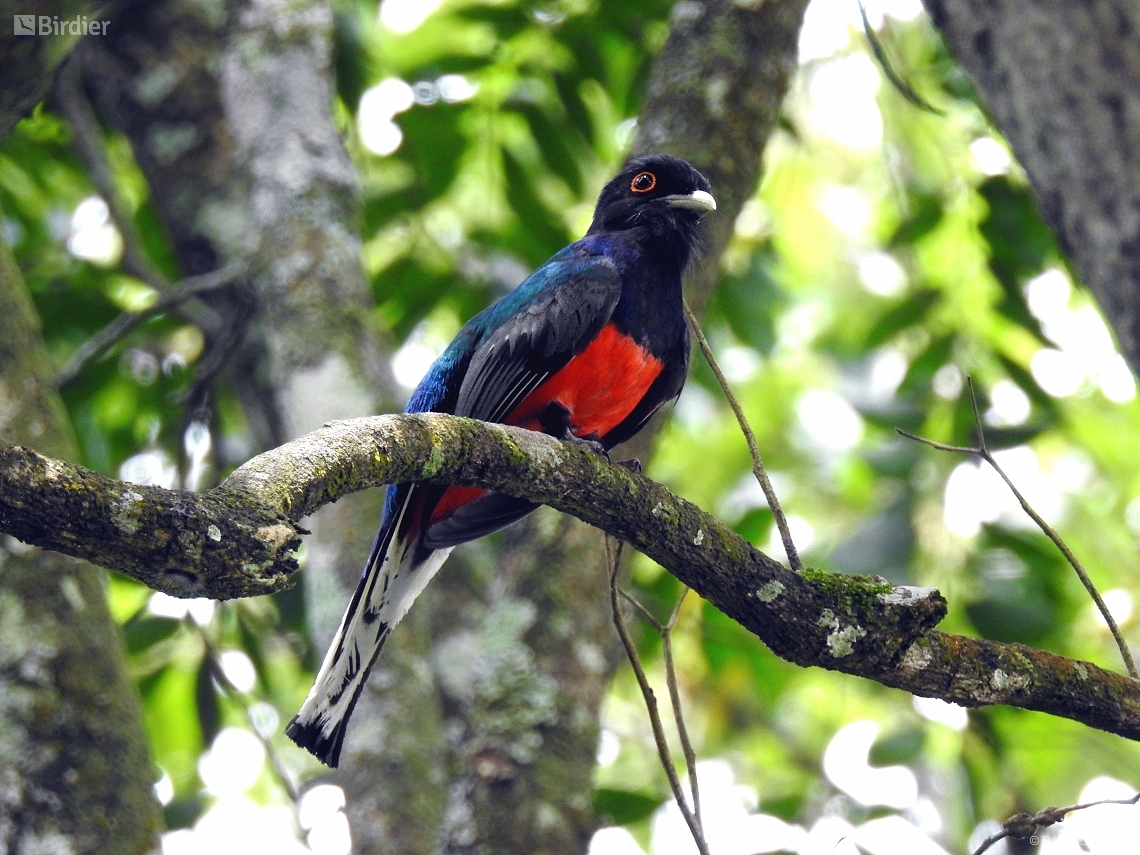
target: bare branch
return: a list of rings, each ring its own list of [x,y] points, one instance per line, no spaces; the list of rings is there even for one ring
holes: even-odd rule
[[[956,453],[963,453],[981,456],[982,450],[975,447],[957,446],[940,443],[917,435],[900,428],[895,427],[896,433],[904,437],[928,446],[938,450]]]
[[[618,587],[617,576],[623,546],[620,542],[609,556],[609,587],[613,620],[644,699],[661,765],[666,774],[675,801],[691,833],[700,855],[711,855],[704,835],[699,815],[694,782],[694,803],[691,808],[687,802],[669,750],[655,695],[642,665],[634,643],[622,617],[619,598],[624,598],[633,604],[637,602]],[[658,630],[664,633],[664,629],[644,608],[637,604]],[[695,769],[690,769],[691,781],[695,782]],[[610,552],[610,543],[607,537],[607,552]]]
[[[696,771],[696,758],[684,720],[672,648],[672,632],[678,620],[682,606],[691,589],[684,587],[668,622],[663,625],[656,618],[642,603],[623,589],[617,588],[620,597],[633,606],[662,637],[664,663],[666,674],[666,680],[682,750],[689,775],[693,809],[697,825],[701,827],[701,813],[699,787]],[[621,620],[621,615],[615,612],[615,620]],[[651,701],[647,698],[647,706]]]
[[[1135,680],[1140,680],[1135,661],[1119,627],[1096,587],[1076,556],[1060,536],[1031,506],[997,462],[986,446],[984,432],[972,379],[968,376],[967,380],[978,439],[979,447],[964,447],[944,445],[915,435],[900,429],[896,429],[900,435],[940,450],[969,454],[980,457],[992,467],[1014,495],[1023,510],[1057,547],[1074,570],[1106,622],[1118,648],[1130,676]]]
[[[161,295],[160,299],[150,307],[134,312],[124,313],[86,341],[78,348],[56,378],[56,386],[62,389],[73,383],[85,369],[140,323],[164,313],[195,296],[227,285],[235,280],[246,268],[240,262],[233,262],[213,271],[185,279]]]
[[[693,802],[693,809],[698,825],[703,829],[698,779],[696,768],[696,756],[688,732],[683,713],[672,645],[672,632],[680,615],[681,608],[690,590],[686,587],[682,591],[669,621],[661,630],[666,678],[678,734],[689,775]]]
[[[1140,739],[1140,683],[1095,666],[1024,646],[941,633],[935,630],[947,604],[934,588],[894,587],[880,578],[839,576],[808,569],[799,575],[753,548],[731,529],[662,486],[587,451],[536,432],[432,413],[382,416],[334,423],[249,461],[219,486],[203,494],[126,484],[21,447],[0,443],[0,531],[31,544],[91,559],[175,595],[228,598],[268,593],[286,586],[297,565],[293,553],[300,541],[299,521],[323,505],[355,491],[392,482],[421,481],[484,487],[549,505],[603,529],[646,554],[788,661],[866,677],[888,686],[969,706],[1003,704],[1060,715],[1132,739]]]
[[[1001,831],[987,837],[972,855],[981,855],[999,841],[1008,837],[1020,839],[1028,839],[1032,845],[1036,845],[1039,841],[1034,840],[1038,830],[1063,821],[1068,813],[1106,804],[1127,805],[1134,805],[1140,802],[1140,793],[1130,798],[1115,800],[1109,799],[1063,807],[1047,807],[1035,814],[1018,813],[1006,820]]]
[[[776,522],[790,566],[796,572],[802,572],[803,568],[782,508],[768,478],[759,450],[756,438],[739,402],[719,365],[692,309],[684,302],[684,309],[689,325],[698,341],[701,350],[731,406],[746,441],[749,452],[753,462],[753,472],[763,491]]]

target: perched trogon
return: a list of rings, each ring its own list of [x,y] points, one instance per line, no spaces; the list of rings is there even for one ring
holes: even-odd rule
[[[682,306],[682,277],[699,244],[701,215],[716,209],[707,179],[686,161],[663,154],[634,158],[601,192],[587,236],[556,253],[512,292],[472,318],[435,362],[412,394],[405,412],[443,412],[540,431],[563,439],[589,441],[607,450],[633,436],[662,405],[678,397],[687,373],[690,343]],[[349,717],[387,636],[456,545],[501,529],[536,509],[533,503],[482,489],[409,483],[388,488],[383,520],[357,588],[306,701],[286,729],[290,738],[330,766],[337,766]]]

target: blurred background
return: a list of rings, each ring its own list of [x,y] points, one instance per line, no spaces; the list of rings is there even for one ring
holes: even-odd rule
[[[316,158],[255,136],[273,122],[245,104],[204,107],[173,62],[209,54],[223,4],[155,3],[147,25],[171,24],[150,47],[124,22],[120,41],[96,46],[70,96],[63,82],[0,148],[1,231],[30,291],[53,366],[62,370],[105,324],[157,301],[156,281],[175,282],[266,246],[241,223],[282,216],[275,202],[230,204],[213,155],[185,165],[229,121],[225,146],[270,169],[287,209],[359,259],[363,309],[326,315],[322,337],[345,325],[366,332],[367,394],[321,361],[315,387],[267,407],[264,387],[281,383],[298,344],[258,329],[240,295],[218,292],[142,323],[80,369],[61,391],[85,466],[134,482],[206,490],[246,458],[311,425],[303,402],[326,390],[352,415],[398,407],[466,318],[513,287],[550,254],[585,231],[596,195],[633,146],[651,71],[675,22],[700,5],[666,1],[389,0],[284,8],[292,18],[327,15],[321,39],[332,68],[327,92],[314,82],[303,98],[327,96],[347,157],[315,134]],[[891,83],[867,40],[855,0],[811,0],[798,36],[798,64],[765,152],[760,187],[745,187],[702,324],[750,419],[805,563],[833,572],[879,574],[898,584],[938,586],[950,603],[943,630],[1029,644],[1120,671],[1119,652],[1076,577],[988,467],[899,438],[897,426],[945,443],[970,444],[973,420],[964,380],[975,379],[989,446],[1019,489],[1082,559],[1128,639],[1135,642],[1136,553],[1140,529],[1140,414],[1134,378],[1089,293],[1081,287],[1040,217],[1022,171],[916,0],[866,0],[867,23],[920,104]],[[362,738],[395,754],[335,777],[283,737],[282,727],[303,700],[376,519],[375,497],[356,523],[336,517],[302,553],[303,569],[341,539],[363,543],[334,556],[342,580],[245,601],[177,600],[110,573],[109,606],[126,639],[128,673],[141,696],[167,855],[262,853],[429,852],[394,827],[419,794],[455,852],[465,850],[459,806],[471,758],[508,762],[515,771],[478,779],[493,793],[548,750],[561,695],[513,644],[547,616],[521,607],[518,535],[508,532],[468,546],[443,571],[454,577],[376,676],[380,724],[356,723]],[[1008,708],[965,709],[777,659],[746,631],[694,596],[688,598],[673,636],[680,688],[696,750],[708,840],[716,855],[779,852],[897,855],[971,851],[1011,813],[1101,798],[1129,798],[1140,785],[1138,746],[1068,721]],[[594,855],[678,855],[695,851],[659,766],[638,686],[609,638],[575,648],[579,666],[607,675],[580,730],[597,755],[579,759],[578,840]],[[698,353],[685,391],[661,429],[647,474],[716,515],[771,556],[784,555],[730,408]],[[1023,853],[1135,852],[1140,809],[1108,807],[1075,815]],[[300,229],[279,237],[271,261],[251,261],[287,316],[309,299],[289,270],[337,268],[338,258]],[[627,590],[664,620],[680,594],[679,584],[651,560],[632,558]],[[666,697],[659,635],[630,617],[658,697]],[[485,599],[476,618],[447,619],[448,606],[474,589]],[[494,742],[520,716],[548,742]],[[436,686],[431,716],[404,702],[414,686]],[[336,188],[324,196],[290,185],[304,169]],[[560,536],[560,517],[543,512],[525,536]],[[436,742],[412,747],[390,722],[401,717]],[[202,74],[243,83],[225,52]],[[292,80],[288,45],[261,72]],[[478,660],[465,643],[492,630],[491,653]],[[526,696],[525,710],[499,704],[498,688]],[[403,804],[360,807],[394,787]],[[162,177],[162,165],[183,162],[186,172]],[[518,797],[540,815],[534,789]]]

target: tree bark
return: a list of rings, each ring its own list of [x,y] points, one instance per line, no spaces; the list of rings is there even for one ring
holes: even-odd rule
[[[88,85],[110,123],[128,135],[186,275],[199,274],[238,261],[250,271],[242,286],[214,303],[226,316],[253,314],[244,346],[231,357],[226,377],[237,390],[261,448],[274,446],[331,420],[365,415],[393,407],[392,386],[369,315],[373,301],[360,261],[358,182],[332,117],[331,10],[325,2],[276,3],[250,0],[220,7],[168,0],[136,6],[84,56]],[[352,736],[336,780],[345,787],[356,852],[428,852],[443,818],[445,740],[434,679],[422,662],[428,644],[423,632],[403,632],[391,641],[372,682],[399,687],[396,691],[365,693],[357,709]],[[381,514],[381,491],[329,506],[307,522],[306,605],[318,664],[350,597]],[[421,614],[412,616],[409,626],[424,623]]]
[[[759,552],[728,527],[663,487],[576,445],[535,432],[434,413],[380,417],[336,423],[251,460],[204,497],[151,487],[133,501],[147,518],[177,518],[184,529],[207,530],[215,524],[215,507],[241,507],[273,527],[300,518],[348,493],[393,481],[420,481],[482,487],[544,503],[596,525],[645,553],[788,661],[866,677],[892,687],[969,706],[1000,703],[1059,715],[1133,739],[1140,739],[1140,683],[1091,665],[1031,648],[941,633],[933,629],[945,614],[945,600],[932,588],[894,587],[881,578],[844,576],[808,570],[799,575]],[[546,741],[501,742],[519,718],[534,728],[557,721],[553,683],[538,678],[529,657],[518,653],[517,641],[532,626],[538,611],[518,598],[497,603],[493,651],[517,667],[501,671],[512,679],[485,685],[487,652],[461,637],[437,650],[453,698],[471,694],[473,707],[485,703],[488,714],[479,720],[485,751],[471,761],[484,779],[513,787],[530,778],[516,773]],[[69,517],[99,517],[126,485],[16,446],[0,445],[0,495],[17,497],[0,503],[0,530],[36,535],[23,521],[49,516],[63,493],[74,506],[56,517],[63,526]],[[144,532],[105,524],[99,527],[127,551]],[[184,567],[197,572],[211,563],[186,552]],[[278,564],[293,560],[283,544]],[[55,537],[54,526],[40,526],[45,538]],[[592,657],[578,650],[583,664]]]
[[[1140,371],[1140,6],[1129,0],[1087,0],[1078,4],[1061,0],[923,0],[949,47],[970,77],[997,126],[1004,133],[1028,176],[1043,215],[1082,279],[1092,289],[1134,371]]]
[[[140,855],[156,849],[159,813],[152,786],[154,779],[138,696],[126,673],[121,639],[107,606],[102,572],[90,565],[4,537],[0,542],[0,851],[12,853],[56,852]],[[53,371],[39,332],[39,323],[9,248],[0,244],[0,440],[25,442],[61,458],[76,459],[79,453],[62,403],[55,391]]]

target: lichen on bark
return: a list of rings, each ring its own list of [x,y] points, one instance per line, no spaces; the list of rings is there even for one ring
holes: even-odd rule
[[[160,814],[152,791],[153,776],[137,693],[126,675],[121,638],[108,610],[100,570],[62,555],[28,547],[8,536],[0,539],[0,852],[98,852],[110,855],[142,855],[156,848]],[[54,389],[53,371],[40,337],[38,320],[7,245],[0,244],[0,440],[29,442],[56,456],[75,458],[78,453],[64,409]]]

